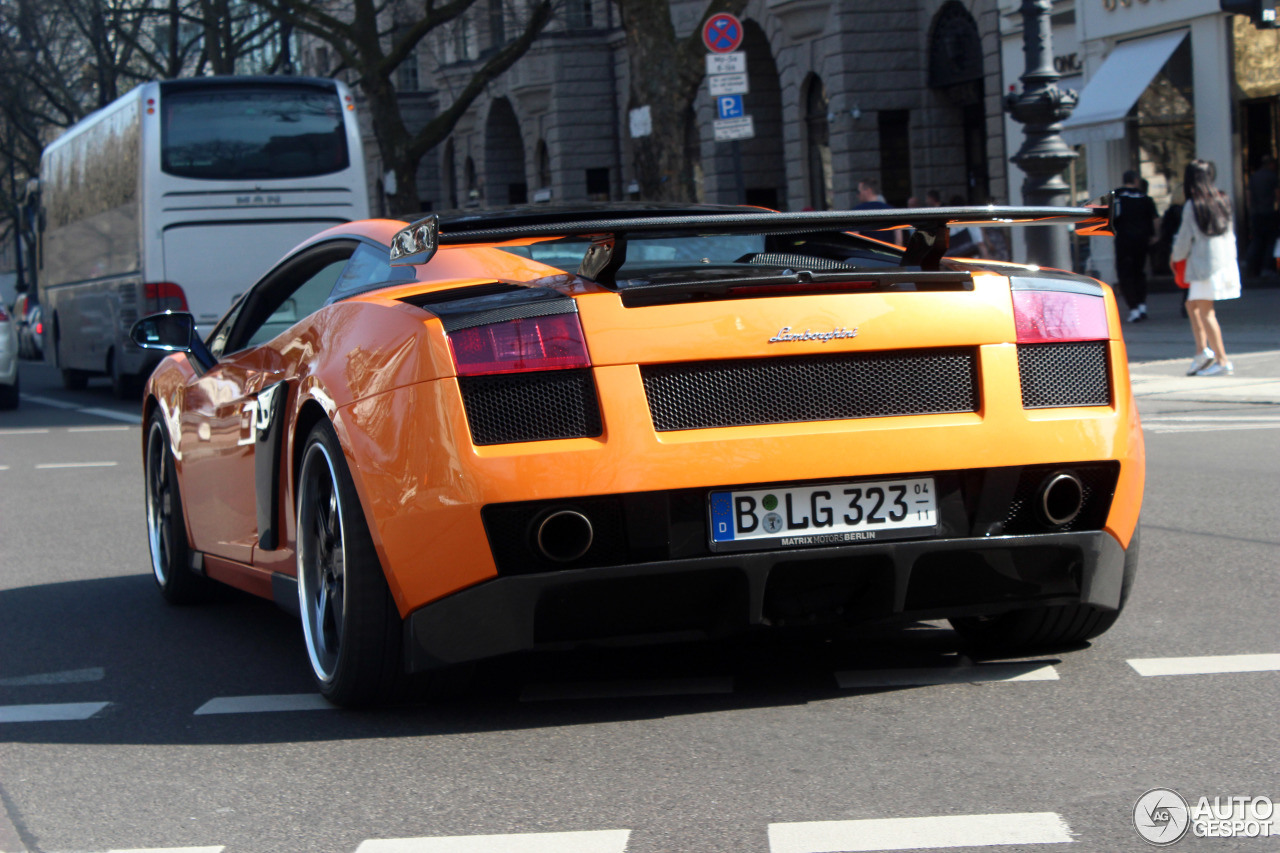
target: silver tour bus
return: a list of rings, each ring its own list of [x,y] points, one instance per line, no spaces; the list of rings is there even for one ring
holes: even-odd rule
[[[91,375],[106,374],[121,397],[134,393],[156,358],[133,345],[127,332],[139,317],[168,309],[191,311],[202,331],[210,330],[236,296],[295,245],[330,225],[369,217],[367,182],[353,98],[343,83],[327,79],[287,77],[209,77],[145,83],[70,128],[44,150],[41,164],[38,283],[44,312],[46,357],[57,365],[68,388],[83,387]]]

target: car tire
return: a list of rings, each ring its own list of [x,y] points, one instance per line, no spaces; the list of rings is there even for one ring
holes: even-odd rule
[[[0,385],[0,410],[12,410],[17,408],[19,404],[20,380],[19,375],[15,373],[14,381],[12,385]]]
[[[1125,557],[1119,607],[1114,610],[1083,604],[1038,607],[987,617],[953,618],[949,620],[954,629],[967,641],[984,649],[1009,650],[1033,647],[1068,646],[1094,639],[1109,630],[1119,618],[1129,598],[1136,575],[1140,549],[1140,530],[1136,528]]]
[[[161,414],[157,409],[148,421],[144,472],[146,513],[149,549],[154,578],[164,598],[173,605],[194,604],[209,600],[216,589],[213,582],[195,573],[191,567],[191,551],[187,536],[181,495],[167,429]]]
[[[301,452],[296,510],[298,589],[304,640],[317,686],[327,700],[339,706],[358,707],[408,697],[410,682],[403,663],[402,619],[392,598],[336,433],[326,419],[312,429]]]

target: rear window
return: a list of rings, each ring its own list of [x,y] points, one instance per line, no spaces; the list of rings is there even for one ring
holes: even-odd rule
[[[304,88],[235,86],[169,91],[161,98],[162,126],[162,170],[172,175],[200,179],[231,180],[254,178],[298,178],[325,174],[347,169],[349,163],[342,109],[337,93]]]

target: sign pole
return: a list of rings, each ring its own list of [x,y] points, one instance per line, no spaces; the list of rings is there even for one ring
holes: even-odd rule
[[[703,25],[702,35],[707,51],[707,73],[709,89],[717,103],[717,117],[713,125],[715,141],[730,141],[730,154],[735,186],[735,203],[745,204],[745,174],[741,140],[754,138],[754,127],[751,116],[745,112],[742,97],[748,90],[748,77],[746,71],[745,54],[739,51],[743,40],[744,29],[740,20],[732,14],[720,13],[710,17]]]

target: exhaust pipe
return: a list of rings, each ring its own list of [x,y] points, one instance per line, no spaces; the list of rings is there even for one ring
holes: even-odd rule
[[[570,562],[583,556],[589,549],[593,541],[593,527],[590,520],[582,513],[572,510],[558,510],[547,515],[538,525],[535,532],[535,542],[537,550],[542,556],[557,562]]]
[[[1082,509],[1084,500],[1083,484],[1077,476],[1069,472],[1058,472],[1047,477],[1040,487],[1038,508],[1043,519],[1053,526],[1063,526],[1075,519]]]

